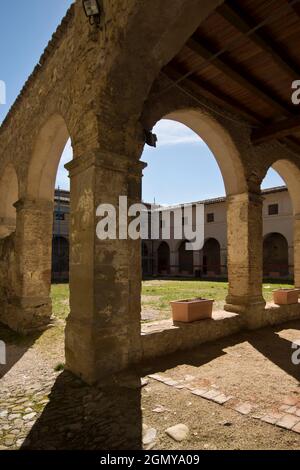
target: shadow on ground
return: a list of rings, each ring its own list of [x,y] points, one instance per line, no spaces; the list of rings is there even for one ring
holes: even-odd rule
[[[92,387],[88,386],[65,370],[55,382],[50,395],[50,401],[28,435],[21,449],[34,450],[72,450],[79,449],[90,450],[94,449],[101,450],[137,450],[142,448],[142,425],[140,380],[133,378],[121,385],[116,383],[102,387]]]
[[[300,382],[300,366],[292,363],[292,354],[294,351],[292,348],[292,342],[279,336],[278,332],[287,329],[299,330],[299,335],[298,339],[300,339],[300,321],[293,321],[273,327],[267,327],[260,330],[242,332],[214,341],[210,343],[206,343],[194,349],[174,353],[160,358],[159,361],[147,361],[142,368],[141,374],[149,373],[162,372],[180,365],[190,365],[196,367],[206,364],[225,354],[224,350],[229,347],[244,342],[248,342],[258,351],[288,374],[296,379]]]
[[[6,360],[6,364],[0,364],[0,379],[4,377],[9,371],[21,358],[26,352],[38,339],[42,333],[41,331],[27,336],[23,336],[18,334],[14,332],[4,325],[0,324],[0,340],[5,343]]]
[[[36,422],[23,445],[23,449],[45,449],[70,450],[74,449],[121,450],[133,450],[142,448],[142,422],[140,378],[150,373],[161,372],[183,364],[199,367],[225,354],[224,349],[246,341],[258,351],[288,374],[299,380],[299,366],[293,364],[291,360],[292,351],[291,342],[278,336],[278,331],[285,329],[299,330],[300,338],[300,320],[276,327],[270,327],[257,331],[240,333],[199,347],[193,350],[177,353],[145,363],[140,366],[133,371],[127,371],[114,377],[112,383],[106,386],[90,387],[86,385],[66,370],[58,377],[52,389],[49,402]]]

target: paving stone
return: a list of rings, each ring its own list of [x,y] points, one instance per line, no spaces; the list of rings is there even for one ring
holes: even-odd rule
[[[7,417],[8,413],[8,411],[6,410],[2,410],[4,411],[0,411],[0,418],[3,418]]]
[[[286,397],[283,402],[285,405],[289,405],[292,406],[297,405],[297,401],[298,403],[299,398],[294,397],[290,396],[291,397]]]
[[[274,424],[282,418],[283,418],[284,415],[281,413],[274,413],[270,412],[262,417],[261,420],[265,422],[270,424]]]
[[[285,412],[286,412],[292,407],[289,405],[283,404],[285,405],[280,406],[279,410]]]
[[[276,424],[276,425],[287,429],[291,429],[297,424],[300,422],[300,418],[296,416],[289,414],[285,414]]]
[[[33,409],[29,407],[25,409],[24,412],[25,413],[29,413],[33,412]]]
[[[26,421],[30,421],[35,417],[37,413],[36,412],[32,412],[32,413],[27,414],[23,416],[23,420]]]
[[[4,445],[8,447],[12,447],[10,446],[14,445],[16,438],[16,436],[12,434],[8,434],[10,435],[6,435],[4,441]]]
[[[288,413],[292,414],[296,414],[297,410],[297,407],[296,406],[292,406],[290,407],[285,411]]]
[[[192,392],[192,394],[199,396],[204,397],[204,395],[209,391],[206,389],[193,389]]]
[[[229,401],[232,397],[228,396],[225,395],[221,393],[221,394],[216,397],[213,398],[213,402],[214,401],[219,404],[223,404]]]
[[[19,414],[12,414],[8,416],[8,420],[11,421],[21,417],[21,414],[17,413]]]
[[[18,428],[22,427],[23,423],[23,420],[19,418],[15,420],[14,421],[13,423],[14,427]]]
[[[296,413],[295,412],[296,416],[299,416],[300,418],[300,408],[297,408]]]
[[[205,398],[211,400],[220,395],[220,391],[217,391],[213,389],[212,389],[208,391],[202,396]]]
[[[187,438],[189,434],[189,428],[185,425],[183,424],[180,424],[170,427],[165,431],[167,435],[168,435],[173,439],[178,442],[180,442],[186,439],[188,439]]]
[[[235,406],[233,409],[240,413],[244,415],[247,415],[252,411],[253,407],[251,404],[247,403],[242,403],[240,404]]]
[[[26,438],[20,438],[22,439],[18,439],[16,442],[17,447],[20,448],[23,444],[25,442]]]
[[[300,435],[300,421],[299,423],[295,425],[292,429],[293,431],[299,433]]]

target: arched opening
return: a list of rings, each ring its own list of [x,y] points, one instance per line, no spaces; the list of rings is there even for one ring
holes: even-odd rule
[[[162,218],[168,211],[175,211],[176,207],[191,206],[194,215],[194,207],[203,200],[204,208],[204,227],[209,226],[205,237],[215,239],[208,242],[205,248],[205,271],[213,276],[221,275],[221,246],[216,240],[220,238],[222,245],[222,259],[227,259],[227,219],[226,196],[247,195],[248,187],[239,151],[229,133],[215,118],[199,109],[192,108],[175,111],[167,114],[153,126],[153,132],[158,138],[156,149],[146,146],[141,159],[149,164],[143,175],[143,200],[146,204],[154,200],[154,210],[161,213],[160,227],[162,232],[168,226]],[[152,295],[155,288],[160,296],[159,289],[169,288],[174,300],[180,298],[185,286],[179,286],[178,276],[196,277],[187,295],[207,296],[208,282],[201,278],[203,263],[202,257],[203,251],[198,248],[194,251],[185,249],[186,235],[174,239],[174,226],[184,225],[185,216],[182,209],[182,217],[176,222],[170,217],[170,237],[160,234],[158,242],[154,242],[156,246],[160,243],[157,254],[156,274],[169,273],[168,266],[170,266],[170,279],[159,284],[154,280],[153,289],[148,282],[143,288],[143,293]],[[220,283],[216,288],[221,290],[225,305],[227,285]],[[230,283],[236,283],[237,276],[231,276]],[[186,285],[191,279],[182,280]],[[232,216],[230,223],[234,220]]]
[[[300,213],[300,200],[299,191],[300,171],[295,164],[287,160],[277,160],[268,171],[262,184],[263,208],[263,273],[265,277],[272,278],[285,278],[292,279],[297,269],[296,252],[296,248],[299,244],[296,240],[297,227],[296,214]]]
[[[60,236],[55,236],[54,234],[52,244],[52,281],[57,283],[62,282],[67,282],[69,279],[69,242],[67,238]]]
[[[276,278],[276,277],[287,276],[289,273],[289,262],[288,243],[286,239],[282,234],[278,233],[272,233],[265,236],[263,243],[263,272],[265,277]]]
[[[170,273],[170,250],[169,246],[166,242],[162,242],[159,246],[157,252],[157,256],[158,274],[166,275]]]
[[[14,205],[18,199],[18,180],[16,172],[12,164],[8,164],[5,168],[3,174],[0,178],[0,239],[8,236],[15,231],[16,227],[16,209]]]
[[[193,256],[194,252],[191,250],[187,250],[186,247],[186,241],[183,241],[180,245],[178,250],[179,254],[179,270],[180,274],[185,275],[191,275],[193,274],[194,262]]]
[[[22,198],[30,201],[30,207],[27,214],[23,209],[21,216],[25,216],[35,224],[35,231],[34,236],[35,244],[30,245],[25,241],[28,236],[24,231],[24,243],[31,259],[32,279],[39,279],[39,284],[33,282],[28,288],[33,292],[38,291],[37,295],[50,299],[49,304],[54,316],[64,321],[69,313],[69,289],[66,283],[69,278],[69,233],[70,195],[68,174],[64,167],[64,163],[71,160],[73,156],[69,132],[62,116],[55,114],[48,119],[40,129],[34,148],[29,167],[26,191]],[[19,230],[24,230],[21,222]],[[26,282],[30,282],[26,276]],[[61,346],[65,345],[62,340]],[[56,185],[61,187],[55,189]]]
[[[202,263],[203,267],[203,275],[207,275],[208,277],[212,277],[220,275],[221,267],[221,263],[220,244],[215,238],[210,238],[205,241],[203,248],[203,259]]]
[[[59,164],[64,150],[70,136],[65,122],[62,116],[55,114],[49,118],[40,131],[36,143],[30,165],[29,171],[27,192],[28,196],[37,199],[45,199],[53,202],[55,183]]]

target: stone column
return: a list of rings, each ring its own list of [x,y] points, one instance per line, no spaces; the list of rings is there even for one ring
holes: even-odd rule
[[[14,273],[12,276],[11,294],[8,300],[8,307],[5,321],[12,329],[24,333],[46,326],[49,322],[52,311],[52,305],[50,296],[51,278],[52,229],[53,225],[53,203],[46,200],[39,200],[21,199],[15,205],[17,212],[16,231],[14,243],[15,259]]]
[[[141,201],[141,183],[143,164],[122,155],[98,151],[72,161],[66,168],[70,171],[71,187],[70,243],[70,303],[71,311],[67,320],[66,333],[66,367],[91,385],[108,374],[121,370],[140,359],[141,351],[140,320],[141,304],[141,257],[140,240],[118,239],[99,240],[96,234],[97,223],[101,220],[96,214],[97,207],[101,204],[112,204],[117,210],[119,206],[119,196],[128,196],[128,205]]]
[[[300,288],[300,214],[295,214],[294,217],[294,228],[293,226],[294,234],[294,255],[293,259],[294,269],[294,283],[295,287]]]
[[[265,303],[262,294],[262,200],[261,196],[255,193],[245,193],[227,197],[227,218],[228,252],[228,267],[229,291],[226,301],[225,310],[238,313],[244,316],[246,326],[250,328],[255,328],[260,326],[262,319]]]

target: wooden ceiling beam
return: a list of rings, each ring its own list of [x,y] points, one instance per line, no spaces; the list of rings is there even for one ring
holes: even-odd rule
[[[283,120],[272,124],[263,128],[256,130],[252,133],[252,143],[257,144],[262,143],[270,140],[279,139],[300,131],[300,115],[294,117]]]
[[[224,109],[246,119],[250,123],[255,125],[261,123],[260,117],[255,113],[241,104],[236,100],[225,94],[217,88],[195,76],[190,76],[189,78],[185,78],[184,81],[181,81],[178,87],[191,93],[195,98],[200,100],[203,96]],[[173,62],[164,67],[163,72],[174,82],[184,76],[186,71],[182,70],[178,65]]]
[[[211,62],[211,64],[231,79],[250,92],[255,96],[255,95],[277,111],[287,117],[288,116],[293,115],[289,108],[289,107],[282,103],[281,103],[279,99],[271,94],[262,83],[258,82],[254,77],[249,76],[249,74],[243,70],[239,64],[233,63],[227,59],[224,58],[224,56],[216,58],[214,56],[215,52],[211,50],[206,46],[202,45],[198,40],[193,37],[187,41],[186,46],[196,54],[208,62],[208,66]]]
[[[300,17],[300,3],[295,3],[297,4],[294,4],[291,6],[298,16]],[[287,0],[289,4],[293,1],[291,0]]]
[[[258,116],[252,111],[243,106],[237,101],[226,95],[221,91],[208,83],[203,81],[197,77],[191,76],[180,83],[179,88],[187,91],[189,94],[193,95],[196,101],[201,101],[201,98],[205,97],[226,111],[234,113],[237,116],[241,116],[250,124],[257,126],[261,126],[254,130],[252,136],[252,143],[257,144],[271,140],[278,140],[287,146],[292,151],[300,155],[300,145],[291,137],[284,136],[274,135],[262,140],[255,140],[255,135],[259,136],[259,133],[264,133],[270,126],[263,127],[263,123],[262,118]],[[178,65],[173,62],[168,64],[163,70],[164,74],[171,80],[176,81],[185,75],[186,71],[181,69]],[[287,125],[286,123],[295,119],[300,121],[300,116],[291,119],[287,119],[276,124],[283,127]]]
[[[276,41],[275,41],[267,34],[260,30],[258,30],[246,37],[257,45],[262,50],[268,53],[268,54],[276,64],[290,76],[296,79],[300,77],[300,67],[292,59],[288,57],[286,53]],[[236,4],[232,7],[229,2],[226,2],[217,9],[217,13],[220,15],[236,29],[242,34],[246,34],[256,26],[253,20]],[[296,4],[294,7],[298,6],[300,15],[300,5]]]

